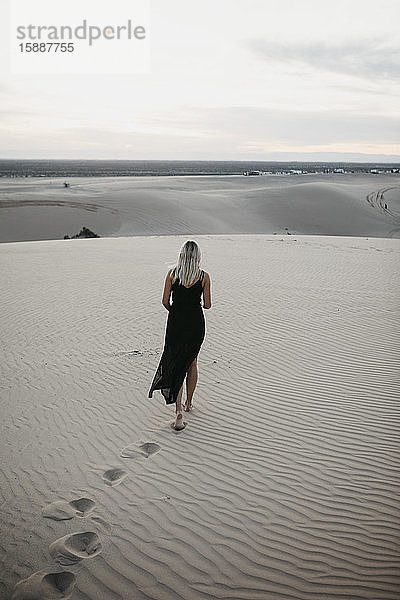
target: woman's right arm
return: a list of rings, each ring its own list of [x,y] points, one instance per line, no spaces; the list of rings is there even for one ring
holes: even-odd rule
[[[209,274],[205,272],[204,275],[203,297],[203,306],[206,310],[207,309],[211,308],[211,284]]]

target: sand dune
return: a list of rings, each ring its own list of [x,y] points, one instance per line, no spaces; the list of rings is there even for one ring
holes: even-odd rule
[[[30,242],[1,245],[2,283],[0,288],[2,341],[1,379],[2,383],[0,599],[69,598],[76,600],[215,600],[399,600],[400,568],[398,493],[400,483],[398,421],[399,298],[398,289],[400,242],[394,239],[285,235],[209,235],[196,237],[204,254],[203,267],[212,274],[214,306],[206,312],[207,334],[199,359],[199,381],[192,412],[184,416],[189,425],[181,432],[171,431],[172,407],[166,407],[159,392],[148,400],[147,392],[162,349],[166,314],[160,302],[164,275],[186,237],[176,236]],[[309,203],[317,203],[319,187],[308,186]],[[365,216],[376,211],[384,219],[388,218],[366,201]],[[357,194],[349,186],[344,193],[350,203]],[[339,202],[336,189],[327,201]]]
[[[66,235],[76,235],[84,225],[101,236],[226,234],[235,233],[280,234],[289,232],[293,234],[336,235],[371,237],[400,237],[400,175],[336,174],[296,176],[264,176],[260,177],[226,176],[178,177],[72,178],[70,188],[64,189],[62,180],[52,179],[0,180],[0,242],[51,239],[61,239]]]

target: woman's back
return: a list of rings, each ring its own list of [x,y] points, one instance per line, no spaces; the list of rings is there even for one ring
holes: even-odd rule
[[[174,281],[171,287],[172,293],[172,306],[201,306],[201,298],[203,290],[202,284],[204,275],[204,271],[202,270],[199,278],[191,286],[187,287],[180,283],[178,279]],[[174,271],[172,273],[174,276]]]

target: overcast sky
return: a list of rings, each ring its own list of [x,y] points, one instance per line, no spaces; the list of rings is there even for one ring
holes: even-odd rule
[[[151,69],[149,73],[124,75],[11,76],[3,59],[0,86],[1,133],[0,158],[93,158],[154,159],[400,161],[400,40],[398,31],[400,4],[399,0],[338,0],[334,2],[307,0],[201,0],[151,0]]]

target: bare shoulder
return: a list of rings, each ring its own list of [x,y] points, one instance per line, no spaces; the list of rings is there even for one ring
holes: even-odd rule
[[[169,269],[166,275],[165,279],[165,283],[171,284],[173,279],[173,269]]]
[[[203,270],[204,275],[203,277],[203,281],[206,282],[210,282],[210,277],[209,273]]]

